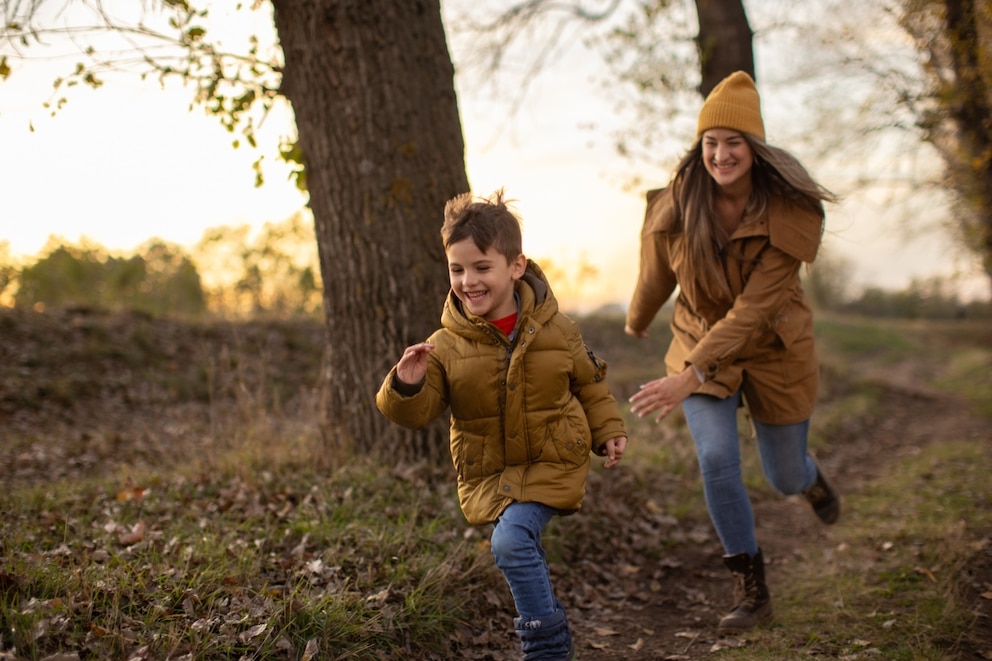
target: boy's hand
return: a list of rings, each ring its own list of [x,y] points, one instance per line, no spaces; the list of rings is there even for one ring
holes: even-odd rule
[[[434,348],[434,344],[420,343],[406,348],[401,358],[396,366],[396,375],[399,380],[406,384],[412,385],[420,383],[425,378],[428,360],[427,356]]]
[[[621,436],[608,440],[605,445],[605,455],[608,459],[604,464],[604,468],[610,468],[620,463],[623,454],[626,448],[627,442],[627,437]]]

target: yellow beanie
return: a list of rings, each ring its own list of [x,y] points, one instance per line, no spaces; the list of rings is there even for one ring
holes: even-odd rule
[[[715,86],[707,97],[699,114],[697,125],[697,139],[707,130],[713,128],[724,128],[749,133],[764,140],[764,129],[761,113],[759,96],[753,79],[744,71],[738,71],[728,76]]]

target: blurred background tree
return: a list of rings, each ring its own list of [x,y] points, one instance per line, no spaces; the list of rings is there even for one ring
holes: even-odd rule
[[[266,223],[258,234],[252,238],[250,226],[230,227],[226,226],[208,229],[193,250],[194,258],[201,268],[209,308],[214,313],[237,317],[267,315],[280,317],[320,315],[322,308],[322,291],[316,242],[311,221],[300,212],[280,223]]]
[[[55,242],[43,250],[40,258],[20,271],[12,301],[15,307],[43,310],[47,307],[77,306],[110,309],[129,309],[156,315],[197,316],[207,310],[198,270],[180,247],[153,240],[138,249],[133,255],[126,257],[111,256],[102,247],[86,244],[75,246]]]
[[[249,226],[209,228],[190,254],[179,246],[153,238],[129,254],[111,254],[106,248],[85,240],[77,246],[52,236],[40,254],[21,268],[12,260],[4,245],[0,243],[0,294],[6,293],[9,305],[38,310],[57,307],[83,306],[113,310],[130,309],[158,316],[171,315],[183,317],[210,315],[224,318],[241,319],[264,317],[320,317],[322,301],[316,243],[311,224],[299,213],[280,223],[268,223],[254,236]]]
[[[580,40],[601,56],[607,70],[598,83],[628,122],[612,131],[617,151],[631,163],[625,185],[637,189],[658,187],[692,129],[702,96],[731,69],[755,72],[754,59],[762,61],[756,78],[763,95],[771,89],[790,99],[791,108],[765,107],[766,124],[776,143],[796,152],[817,171],[830,171],[830,179],[843,183],[842,195],[854,190],[885,213],[898,212],[904,217],[907,236],[941,224],[961,249],[982,262],[992,294],[992,98],[992,0],[872,0],[856,3],[839,0],[799,3],[788,0],[741,1],[607,0],[509,0],[476,6],[459,17],[450,31],[466,65],[488,84],[499,84],[498,72],[517,71],[509,80],[524,83],[502,98],[515,111],[538,73],[552,66],[563,46]],[[954,207],[951,214],[937,212],[946,197]]]

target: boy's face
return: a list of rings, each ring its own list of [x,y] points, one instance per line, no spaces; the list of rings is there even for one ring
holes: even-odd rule
[[[514,284],[523,274],[526,268],[526,258],[521,254],[509,264],[505,256],[492,247],[485,252],[480,251],[473,240],[466,239],[450,245],[446,250],[451,288],[457,297],[470,312],[489,321],[493,321],[513,314],[516,310],[514,295]]]

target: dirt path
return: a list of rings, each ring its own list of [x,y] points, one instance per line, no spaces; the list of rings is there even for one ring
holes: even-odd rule
[[[582,661],[631,661],[639,659],[689,660],[710,658],[717,647],[735,643],[717,638],[715,625],[729,601],[730,579],[720,560],[723,551],[713,533],[706,526],[687,533],[697,543],[676,545],[677,554],[650,560],[640,559],[638,567],[629,569],[628,577],[611,586],[612,607],[581,610],[573,617]],[[843,495],[854,495],[870,487],[871,482],[886,475],[900,458],[928,444],[953,439],[990,437],[986,422],[968,416],[963,405],[949,397],[917,389],[909,390],[899,383],[888,383],[877,417],[849,429],[817,458]],[[827,562],[836,549],[835,531],[843,526],[843,517],[836,527],[820,525],[802,498],[765,496],[754,499],[758,536],[768,563],[768,581],[774,598],[776,587],[790,580],[791,568],[803,563]],[[992,580],[992,565],[971,568],[984,574],[985,584]],[[992,607],[986,599],[980,605],[992,617]]]

